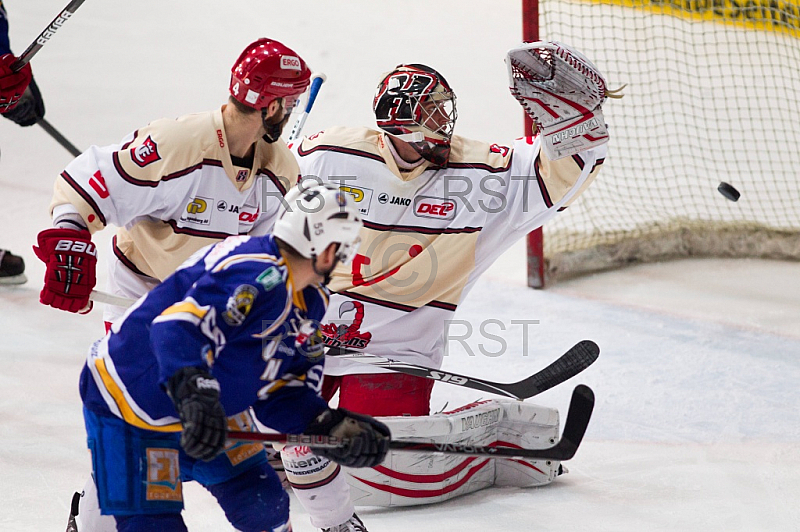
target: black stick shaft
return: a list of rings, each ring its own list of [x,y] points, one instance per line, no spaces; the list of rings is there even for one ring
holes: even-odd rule
[[[52,126],[48,121],[41,117],[36,123],[41,126],[44,130],[72,155],[76,157],[81,154],[81,151]]]

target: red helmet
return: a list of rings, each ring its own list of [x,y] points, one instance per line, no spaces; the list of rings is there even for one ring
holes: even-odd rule
[[[248,45],[233,65],[229,90],[232,96],[245,106],[260,110],[266,108],[275,98],[283,98],[285,107],[290,108],[294,106],[296,100],[306,89],[310,81],[311,72],[303,59],[292,50],[281,43],[272,39],[262,38]]]

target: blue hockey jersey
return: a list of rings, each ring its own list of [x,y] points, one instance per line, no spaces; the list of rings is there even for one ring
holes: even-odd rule
[[[139,428],[156,431],[181,431],[179,417],[163,386],[178,369],[189,365],[205,369],[219,380],[221,391],[220,399],[228,417],[252,408],[260,422],[280,432],[299,433],[328,405],[319,397],[324,357],[319,325],[327,306],[328,296],[326,289],[316,285],[297,292],[293,288],[291,271],[271,236],[259,237],[238,236],[229,238],[197,252],[176,271],[134,305],[103,339],[93,344],[81,375],[81,394],[86,408],[100,414],[114,415]]]

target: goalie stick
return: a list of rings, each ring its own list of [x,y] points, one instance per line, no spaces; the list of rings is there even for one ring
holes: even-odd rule
[[[507,459],[525,459],[566,461],[573,457],[581,443],[591,418],[594,405],[594,394],[587,385],[578,385],[573,392],[562,436],[556,444],[548,448],[540,449],[533,449],[436,443],[426,443],[392,440],[389,446],[390,450],[402,452],[428,452],[458,455],[471,455]],[[239,431],[228,431],[228,439],[292,444],[323,448],[334,448],[348,445],[350,440],[330,436],[316,435],[271,434]]]
[[[328,351],[326,355],[377,366],[393,371],[487,392],[520,400],[535,396],[573,377],[591,365],[599,357],[599,347],[592,340],[583,340],[576,344],[550,365],[525,379],[514,383],[500,383],[429,368],[422,366],[398,361],[365,353],[348,351],[335,348]]]

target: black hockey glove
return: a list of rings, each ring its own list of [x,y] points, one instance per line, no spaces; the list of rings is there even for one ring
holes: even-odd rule
[[[12,109],[2,115],[23,127],[34,125],[40,119],[44,117],[45,111],[44,103],[42,97],[35,80],[31,79],[30,83],[20,98],[18,104]]]
[[[326,409],[311,422],[305,432],[306,434],[325,435],[348,439],[349,443],[337,448],[318,448],[312,447],[313,452],[347,467],[359,468],[364,467],[373,467],[382,463],[389,449],[391,434],[389,428],[384,424],[369,416],[357,414],[343,409]]]
[[[192,458],[209,461],[219,454],[226,442],[227,424],[226,414],[219,399],[220,389],[218,381],[206,371],[195,367],[185,367],[176,372],[167,383],[167,392],[178,411],[183,429],[180,443],[186,453]]]

